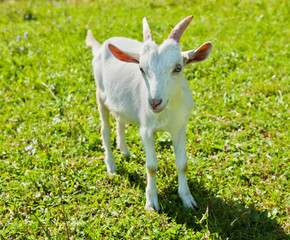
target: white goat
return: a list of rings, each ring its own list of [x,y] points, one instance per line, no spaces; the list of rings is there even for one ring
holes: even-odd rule
[[[159,208],[155,175],[158,167],[158,161],[156,157],[154,142],[155,135],[158,130],[167,131],[171,134],[175,152],[178,175],[178,192],[186,208],[199,208],[190,192],[187,181],[187,175],[188,167],[185,147],[186,139],[186,124],[193,106],[191,91],[185,78],[182,73],[183,68],[190,63],[206,60],[211,51],[212,45],[209,41],[196,50],[182,52],[179,43],[182,34],[194,16],[189,16],[176,25],[168,37],[161,45],[157,45],[153,40],[146,18],[143,19],[143,43],[132,39],[117,37],[108,39],[101,46],[95,39],[89,29],[87,35],[86,44],[91,47],[94,57],[92,62],[97,89],[96,93],[101,122],[101,130],[105,152],[105,161],[108,173],[116,173],[116,167],[110,144],[110,134],[109,111],[115,116],[117,125],[117,141],[119,149],[126,157],[130,156],[125,139],[125,124],[130,122],[140,124],[140,133],[146,153],[146,166],[148,183],[146,189],[146,210],[158,211]]]

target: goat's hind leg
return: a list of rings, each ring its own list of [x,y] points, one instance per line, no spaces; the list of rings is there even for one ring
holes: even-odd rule
[[[117,143],[118,147],[123,155],[127,158],[131,156],[131,155],[129,151],[126,143],[125,134],[125,124],[120,118],[116,117],[117,133]]]
[[[97,89],[97,96],[98,108],[100,116],[101,122],[101,129],[103,144],[105,151],[105,161],[107,168],[107,173],[112,174],[116,172],[116,168],[115,161],[111,148],[111,129],[109,119],[109,112],[108,108],[104,105],[100,97],[99,91]]]

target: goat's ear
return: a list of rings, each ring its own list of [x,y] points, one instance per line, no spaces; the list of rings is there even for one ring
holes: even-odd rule
[[[139,54],[131,53],[126,52],[119,49],[113,45],[112,44],[108,44],[109,51],[114,55],[112,56],[114,56],[121,61],[128,62],[139,63],[139,58],[140,58]]]
[[[191,63],[198,62],[205,60],[209,55],[211,51],[212,47],[212,45],[210,42],[206,42],[208,43],[205,43],[201,46],[198,49],[185,52],[182,52],[183,62],[184,60],[184,65],[187,65]]]

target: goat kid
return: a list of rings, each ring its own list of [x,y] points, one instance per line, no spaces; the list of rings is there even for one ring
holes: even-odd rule
[[[187,181],[187,175],[188,167],[185,147],[186,141],[186,125],[193,105],[193,101],[190,88],[182,72],[188,64],[205,60],[210,54],[212,47],[210,42],[205,43],[196,50],[182,52],[179,43],[182,35],[194,16],[189,16],[176,25],[167,39],[161,45],[157,45],[153,40],[147,20],[143,18],[143,43],[127,38],[116,37],[108,39],[101,46],[93,37],[92,32],[88,30],[86,41],[87,46],[92,47],[92,52],[94,57],[92,62],[95,81],[97,87],[96,92],[97,100],[101,121],[101,130],[105,152],[105,161],[108,173],[116,173],[116,167],[110,144],[110,133],[109,112],[116,117],[118,148],[128,158],[130,154],[125,139],[125,124],[130,122],[140,124],[140,133],[146,153],[146,166],[148,183],[146,189],[146,210],[159,211],[156,182],[156,173],[158,166],[154,143],[156,131],[167,131],[171,134],[174,148],[178,173],[178,192],[183,202],[185,208],[199,208],[190,192]]]

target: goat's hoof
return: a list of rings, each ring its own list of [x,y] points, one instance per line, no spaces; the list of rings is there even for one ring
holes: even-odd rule
[[[197,206],[193,206],[195,211],[199,211],[201,209]]]
[[[158,203],[156,204],[150,203],[146,203],[145,208],[146,211],[153,212],[158,212],[159,211],[159,207]]]
[[[112,157],[106,156],[105,162],[107,169],[108,174],[112,174],[116,173],[116,166],[115,161],[113,155]]]
[[[107,166],[107,170],[108,174],[113,175],[116,173],[116,166],[115,165],[113,166]]]
[[[131,156],[130,152],[128,150],[126,151],[122,151],[123,156],[126,158],[130,158]]]
[[[200,209],[197,204],[195,204],[191,203],[191,206],[183,206],[187,209],[194,210],[195,211],[199,211]]]
[[[116,173],[116,171],[107,170],[107,173],[110,175],[115,175]]]
[[[194,209],[195,211],[199,211],[199,208],[197,204],[191,194],[189,194],[186,196],[181,197],[183,201],[184,207],[187,209]]]
[[[192,203],[191,205],[184,205],[185,209],[197,211],[201,210],[200,209],[197,205]]]

